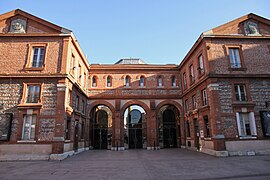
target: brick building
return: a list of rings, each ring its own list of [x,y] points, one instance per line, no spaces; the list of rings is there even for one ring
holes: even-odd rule
[[[89,148],[118,150],[131,149],[154,149],[179,147],[197,150],[218,156],[257,154],[269,154],[270,144],[270,61],[270,20],[250,14],[203,33],[197,40],[180,65],[156,65],[146,64],[142,59],[122,59],[115,64],[109,65],[93,64],[89,65],[72,31],[58,26],[20,10],[14,10],[0,16],[0,100],[0,160],[13,159],[61,159],[67,156]]]

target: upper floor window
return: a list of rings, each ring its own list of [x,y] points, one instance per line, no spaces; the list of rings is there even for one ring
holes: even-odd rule
[[[190,81],[192,84],[195,80],[194,68],[193,65],[190,65]]]
[[[97,85],[97,80],[96,76],[93,76],[92,79],[92,87],[96,87]]]
[[[84,115],[85,111],[85,102],[86,101],[82,100],[82,112]]]
[[[141,76],[140,78],[139,85],[140,87],[144,87],[145,85],[145,80],[144,76]]]
[[[185,109],[186,111],[184,112],[188,112],[189,110],[189,106],[188,102],[189,104],[188,100],[189,99],[185,100]]]
[[[81,82],[82,72],[82,68],[80,64],[79,63],[78,71],[78,75],[77,75],[79,79],[80,84]]]
[[[173,75],[171,79],[172,83],[172,86],[175,87],[176,87],[176,77],[174,76]]]
[[[70,73],[74,75],[75,67],[76,69],[75,64],[75,56],[72,54],[70,61]]]
[[[236,100],[239,101],[247,101],[247,98],[245,85],[236,85],[234,86],[235,90]]]
[[[32,65],[33,68],[39,68],[43,67],[44,62],[45,48],[46,47],[33,47]]]
[[[198,66],[199,64],[198,70],[200,75],[204,73],[204,66],[203,57],[201,54],[198,58]]]
[[[22,136],[22,140],[35,140],[35,135],[36,119],[36,115],[32,114],[33,115],[26,115],[26,113],[23,117],[24,121],[23,123]]]
[[[112,80],[111,76],[108,76],[107,79],[107,87],[111,87],[112,85]]]
[[[202,100],[203,104],[202,102],[203,106],[205,106],[207,105],[207,93],[205,88],[203,91],[202,89]]]
[[[132,79],[128,76],[126,76],[125,79],[125,85],[126,87],[130,87],[130,79]]]
[[[230,67],[233,68],[240,68],[242,67],[241,62],[239,51],[239,48],[229,48],[229,53],[230,63]]]
[[[75,110],[79,111],[79,96],[77,94],[75,104]]]
[[[196,95],[195,95],[193,96],[192,97],[193,105],[193,109],[197,109],[197,104]]]
[[[40,99],[40,85],[28,85],[27,87],[27,91],[26,95],[27,93],[26,103],[38,103]]]
[[[186,73],[183,73],[183,79],[184,89],[188,88],[187,87],[187,82]]]
[[[160,76],[158,76],[157,83],[158,87],[162,87],[163,86],[162,77]]]

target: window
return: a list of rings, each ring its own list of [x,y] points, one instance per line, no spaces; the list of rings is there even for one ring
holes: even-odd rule
[[[186,114],[188,112],[189,108],[188,100],[189,99],[185,100],[185,104]]]
[[[112,82],[110,81],[112,81],[110,76],[108,76],[107,79],[107,87],[111,87],[112,86]]]
[[[28,85],[27,88],[27,94],[26,103],[38,103],[40,99],[40,85]]]
[[[190,125],[189,121],[186,121],[186,132],[187,132],[186,136],[189,137],[190,137],[190,133],[191,135],[190,130]]]
[[[163,86],[162,77],[160,76],[158,76],[157,83],[158,83],[158,87],[162,87]]]
[[[67,91],[69,92],[68,97],[68,104],[71,108],[72,106],[72,91],[71,90]]]
[[[70,62],[70,72],[73,76],[74,75],[74,71],[76,67],[75,66],[75,56],[72,54]]]
[[[43,67],[44,61],[45,51],[45,47],[33,47],[32,63],[31,63],[33,68],[39,68]]]
[[[197,105],[196,96],[195,94],[192,98],[193,104],[193,108],[194,110],[197,109]]]
[[[79,96],[77,95],[76,97],[75,108],[78,112],[79,110]]]
[[[86,73],[84,71],[83,83],[83,87],[86,88],[87,78],[86,77]]]
[[[172,81],[172,86],[175,87],[176,87],[176,77],[174,76],[173,75],[171,79]]]
[[[229,53],[230,63],[230,67],[233,68],[240,68],[242,67],[241,64],[239,50],[239,48],[229,48]]]
[[[183,73],[183,77],[184,89],[188,88],[187,87],[187,82],[186,73]]]
[[[130,78],[131,77],[127,76],[125,78],[125,85],[126,87],[130,87]]]
[[[245,85],[235,85],[235,90],[236,100],[239,101],[247,101],[246,90],[245,89]]]
[[[199,64],[198,70],[200,75],[204,73],[204,66],[203,57],[201,54],[198,58],[198,66]]]
[[[82,100],[82,112],[84,115],[85,111],[85,102],[86,101]]]
[[[65,138],[66,140],[70,140],[70,136],[71,122],[71,117],[68,117],[67,121],[66,122],[65,136]]]
[[[260,111],[261,119],[263,130],[263,132],[264,136],[269,137],[270,137],[270,111]]]
[[[97,79],[95,75],[93,78],[92,76],[92,87],[96,87],[97,85]]]
[[[84,125],[84,121],[82,121],[81,126],[81,139],[84,139],[84,128],[85,130]]]
[[[203,91],[202,89],[202,96],[203,106],[206,106],[207,104],[207,93],[205,88]]]
[[[145,85],[145,79],[142,75],[140,78],[139,85],[140,87],[144,87]]]
[[[190,67],[190,82],[193,83],[195,81],[194,68],[192,64]]]
[[[238,128],[238,132],[240,137],[251,136],[256,136],[257,134],[255,120],[254,112],[238,112],[236,113],[236,117]]]
[[[205,137],[211,137],[210,124],[209,123],[208,116],[204,116],[203,118],[204,122],[205,129],[204,127],[205,131]]]
[[[78,74],[79,83],[81,83],[82,71],[81,65],[79,63]]]
[[[36,115],[32,115],[34,114],[30,115],[24,115],[23,118],[24,120],[23,125],[22,136],[22,140],[35,140],[35,135],[36,119]]]

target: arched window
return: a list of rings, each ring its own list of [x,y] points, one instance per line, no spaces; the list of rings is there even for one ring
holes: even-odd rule
[[[175,87],[176,87],[176,77],[174,76],[173,75],[171,79],[172,81],[172,86]]]
[[[107,79],[107,87],[111,87],[112,85],[112,80],[111,76],[108,76]]]
[[[92,87],[96,87],[97,85],[97,78],[98,77],[94,76],[92,78]]]
[[[146,86],[145,85],[145,80],[144,76],[140,76],[139,86],[142,87]]]
[[[125,86],[128,87],[130,86],[130,80],[131,80],[130,76],[126,76],[125,79]]]
[[[160,76],[158,76],[157,83],[158,87],[162,87],[163,86],[162,77]]]

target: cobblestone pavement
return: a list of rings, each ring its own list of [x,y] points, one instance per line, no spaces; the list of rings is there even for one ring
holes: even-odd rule
[[[270,156],[256,156],[234,157],[220,158],[211,156],[204,154],[183,149],[165,149],[156,151],[138,150],[114,151],[100,150],[95,150],[87,151],[69,158],[63,161],[24,161],[0,162],[0,180],[11,179],[13,180],[18,179],[26,180],[33,179],[62,179],[66,180],[89,179],[115,179],[113,180],[123,179],[207,179],[270,179]]]

